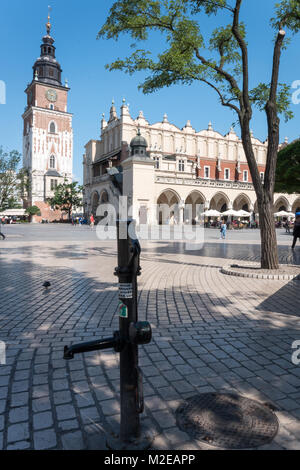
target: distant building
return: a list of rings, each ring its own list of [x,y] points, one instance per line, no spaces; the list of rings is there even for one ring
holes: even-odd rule
[[[54,41],[50,34],[51,29],[50,18],[48,16],[47,33],[42,39],[41,52],[33,67],[33,79],[26,89],[27,103],[23,117],[24,124],[23,139],[23,165],[29,172],[30,192],[25,201],[25,207],[32,205],[39,206],[41,213],[41,217],[35,217],[36,221],[43,219],[53,220],[60,219],[61,215],[60,211],[52,210],[47,203],[47,198],[52,197],[56,187],[67,179],[68,183],[72,182],[73,152],[73,140],[72,115],[68,111],[67,104],[69,88],[67,81],[62,85],[61,77],[62,69],[56,59]]]
[[[127,195],[134,208],[134,216],[138,222],[164,223],[163,214],[158,211],[154,212],[152,206],[158,204],[179,205],[178,222],[183,222],[187,219],[184,209],[186,204],[192,205],[194,218],[197,204],[203,204],[204,209],[215,209],[221,212],[231,209],[251,212],[254,218],[258,211],[255,192],[241,141],[232,127],[225,136],[214,130],[210,122],[206,130],[197,132],[188,121],[182,130],[169,122],[166,113],[161,121],[150,125],[141,111],[136,119],[131,118],[127,104],[123,101],[119,118],[113,102],[108,122],[102,117],[100,140],[91,140],[86,145],[83,159],[84,171],[84,208],[86,215],[95,214],[100,203],[109,202],[118,207],[119,194]],[[300,207],[300,195],[275,194],[274,203],[274,212],[283,210],[294,211]],[[264,178],[267,149],[267,142],[262,142],[252,135],[252,142],[261,177]],[[137,143],[137,133],[141,134],[138,140],[142,139],[142,147],[137,147],[137,158],[133,153],[133,148]],[[144,148],[143,154],[139,152]]]

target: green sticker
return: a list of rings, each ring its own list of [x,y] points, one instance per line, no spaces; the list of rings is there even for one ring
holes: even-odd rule
[[[119,305],[119,316],[123,318],[128,318],[128,310],[127,306],[120,302]]]

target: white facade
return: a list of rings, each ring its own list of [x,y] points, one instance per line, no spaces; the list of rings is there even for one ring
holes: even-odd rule
[[[31,197],[33,201],[44,201],[53,195],[53,189],[51,189],[51,179],[59,179],[59,183],[63,182],[65,176],[72,183],[73,151],[73,141],[72,118],[67,114],[50,110],[33,109],[27,112],[32,112],[32,127],[28,125],[23,140],[23,166],[30,171],[31,177]],[[37,127],[36,122],[36,113],[40,114],[42,111],[47,120],[55,125],[55,133],[50,133],[50,128]],[[61,131],[58,124],[62,116],[69,120],[71,131],[65,130]],[[56,176],[46,175],[49,170],[53,170],[59,174]],[[24,118],[27,116],[25,112]]]
[[[116,205],[120,192],[107,172],[110,167],[117,166],[123,173],[123,194],[128,195],[134,206],[134,217],[139,221],[140,214],[148,213],[148,222],[158,222],[159,215],[150,208],[157,204],[178,204],[183,208],[179,217],[182,223],[185,219],[184,204],[202,204],[207,209],[216,209],[222,211],[233,208],[237,210],[243,209],[257,214],[256,197],[241,140],[232,129],[224,136],[214,130],[210,122],[206,130],[196,131],[189,122],[181,129],[169,122],[166,113],[161,121],[150,125],[141,111],[136,119],[131,118],[128,108],[123,102],[119,118],[113,103],[108,122],[102,117],[100,140],[92,140],[85,146],[86,152],[83,159],[84,169],[84,205],[86,214],[94,213],[98,205],[104,199]],[[148,151],[152,164],[132,159],[130,155],[130,142],[136,136],[138,128],[148,144]],[[300,207],[300,195],[274,194],[274,212],[282,209],[293,211]],[[252,140],[255,154],[262,180],[264,176],[267,149],[267,142],[262,142],[253,136]]]

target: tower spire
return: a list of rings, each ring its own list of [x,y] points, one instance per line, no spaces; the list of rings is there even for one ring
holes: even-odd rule
[[[46,28],[47,34],[42,38],[41,51],[40,56],[36,61],[33,67],[34,73],[34,79],[40,82],[46,83],[54,85],[58,85],[62,86],[61,80],[61,76],[62,70],[59,63],[56,59],[55,52],[56,49],[54,45],[55,40],[51,35],[51,30],[50,13],[52,10],[51,6],[48,6],[48,20],[46,24]]]
[[[51,29],[50,17],[51,19],[50,14],[52,10],[51,6],[48,6],[48,22],[46,23],[47,35],[51,36],[50,35]]]

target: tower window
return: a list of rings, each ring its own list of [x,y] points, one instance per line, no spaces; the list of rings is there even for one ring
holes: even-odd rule
[[[230,180],[230,169],[226,168],[224,171],[224,179],[226,180]]]
[[[158,169],[159,169],[160,163],[160,158],[158,157],[154,157],[155,164],[155,168]]]
[[[54,74],[53,69],[50,68],[49,71],[49,76],[53,77]]]
[[[55,135],[56,131],[56,126],[54,122],[51,122],[50,125],[50,133],[54,133]]]
[[[53,110],[54,110],[54,105],[52,104],[50,104],[50,109]]]
[[[184,160],[179,160],[178,166],[178,170],[181,172],[184,172]]]
[[[50,167],[51,169],[55,169],[55,157],[52,155],[50,158]]]
[[[50,186],[51,184],[50,188],[51,186],[51,191],[55,190],[56,189],[58,185],[57,182],[58,184],[57,180],[51,179]]]

